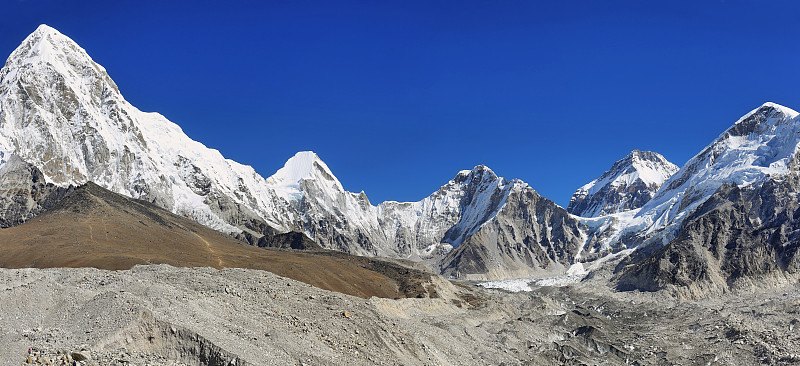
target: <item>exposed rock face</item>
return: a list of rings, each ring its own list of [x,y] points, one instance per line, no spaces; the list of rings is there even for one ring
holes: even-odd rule
[[[739,120],[713,143],[692,159],[666,183],[650,203],[645,205],[635,219],[631,235],[650,239],[619,267],[618,288],[654,291],[666,289],[687,297],[698,297],[735,290],[771,286],[797,279],[800,228],[797,193],[799,188],[800,164],[797,151],[800,146],[800,120],[796,111],[771,103],[767,103]]]
[[[433,255],[446,251],[460,244],[500,210],[513,186],[525,183],[515,180],[510,182],[498,176],[489,168],[481,165],[472,169],[459,172],[451,181],[422,201],[401,203],[390,201],[378,205],[379,221],[385,236],[396,243],[397,247],[416,247],[422,257]]]
[[[0,168],[0,210],[0,227],[5,228],[17,225],[50,208],[73,189],[72,187],[60,187],[46,182],[42,173],[35,167],[23,161],[17,156],[13,154],[9,155],[3,154],[3,162]]]
[[[90,182],[74,189],[51,208],[24,223],[0,231],[0,268],[15,268],[93,267],[113,270],[128,269],[136,265],[159,263],[188,267],[247,268],[271,272],[323,288],[368,298],[373,296],[394,298],[403,297],[430,297],[440,291],[442,280],[432,274],[392,262],[331,251],[309,250],[303,252],[257,248],[240,242],[226,235],[181,216],[175,215],[147,201],[135,200],[112,192]],[[299,249],[320,249],[301,233],[287,233],[261,238],[263,246]]]
[[[443,274],[459,278],[480,280],[506,278],[530,277],[548,272],[561,273],[572,264],[585,240],[586,227],[553,202],[542,197],[527,185],[520,184],[514,186],[497,214],[481,226],[460,245],[445,257],[441,265]]]
[[[678,171],[678,167],[668,161],[661,155],[654,152],[634,150],[624,158],[614,163],[611,169],[607,171],[597,179],[578,189],[573,195],[567,208],[570,213],[584,217],[596,217],[640,208],[651,199],[666,180]]]
[[[266,235],[260,238],[257,243],[257,246],[261,247],[285,249],[304,250],[311,250],[322,249],[319,245],[302,233],[296,232],[289,232],[287,233],[271,235]]]
[[[524,182],[517,180],[507,181],[485,166],[478,166],[471,170],[459,172],[456,177],[430,196],[419,202],[387,202],[372,207],[365,195],[346,192],[322,163],[317,161],[309,170],[308,178],[300,179],[297,190],[285,193],[299,210],[306,231],[325,247],[363,254],[374,254],[413,259],[440,258],[446,255],[436,266],[444,275],[475,279],[496,279],[562,271],[572,263],[585,238],[581,231],[587,229],[553,202],[540,196]],[[287,165],[296,167],[297,159],[309,161],[317,160],[294,156]],[[268,181],[280,181],[271,177]],[[452,247],[458,248],[447,254]]]
[[[780,180],[768,180],[759,185],[742,188],[736,185],[725,184],[683,221],[678,237],[667,245],[659,249],[643,261],[624,269],[618,282],[619,289],[638,289],[650,291],[668,289],[687,296],[696,297],[738,289],[769,286],[799,278],[800,262],[800,205],[796,193],[800,188],[796,172]]]
[[[688,161],[682,168],[665,182],[652,199],[639,209],[596,218],[582,218],[582,222],[591,227],[589,251],[593,254],[645,246],[649,251],[667,244],[680,234],[682,221],[725,184],[734,184],[740,187],[757,186],[770,179],[781,179],[792,171],[789,167],[800,144],[800,118],[797,111],[772,103],[765,103],[742,117],[701,152]]]

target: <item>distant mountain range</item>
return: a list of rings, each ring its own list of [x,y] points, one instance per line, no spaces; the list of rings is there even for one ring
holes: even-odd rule
[[[563,274],[572,266],[591,270],[612,257],[620,263],[616,270],[621,288],[657,289],[680,285],[681,270],[663,266],[663,257],[692,243],[694,267],[707,269],[689,276],[691,284],[707,281],[724,290],[732,278],[791,271],[794,255],[785,249],[793,243],[794,181],[800,126],[796,111],[769,102],[749,113],[680,169],[657,153],[636,150],[613,164],[609,171],[576,191],[566,210],[540,195],[522,180],[505,180],[483,165],[456,173],[455,177],[422,201],[371,203],[364,192],[347,192],[326,164],[314,152],[299,152],[271,177],[263,178],[252,168],[227,159],[184,134],[179,126],[156,113],[144,113],[128,103],[106,72],[76,42],[43,24],[13,52],[0,72],[0,224],[5,227],[17,225],[54,206],[75,187],[91,182],[116,193],[148,202],[254,245],[270,243],[277,234],[295,232],[324,247],[354,254],[420,261],[436,272],[458,278],[482,280]],[[730,259],[730,255],[751,255],[730,246],[753,244],[728,236],[724,254],[696,235],[716,235],[734,230],[758,231],[762,250],[756,260],[773,263],[752,272],[734,264],[750,263],[750,259]],[[725,224],[705,221],[709,212],[720,213],[730,209],[743,216]],[[763,198],[758,205],[753,204],[756,196]]]

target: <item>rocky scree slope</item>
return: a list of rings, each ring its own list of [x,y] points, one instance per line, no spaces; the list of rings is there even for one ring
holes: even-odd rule
[[[567,208],[569,213],[583,217],[596,217],[640,208],[652,198],[665,181],[680,169],[656,152],[634,150],[628,155],[614,163],[612,167],[598,178],[578,189],[573,195]]]
[[[329,292],[263,271],[239,269],[181,268],[159,265],[112,271],[82,268],[0,270],[0,357],[11,365],[26,361],[28,347],[48,355],[63,350],[81,350],[99,365],[231,365],[234,360],[236,365],[470,365],[634,365],[788,365],[800,362],[800,333],[794,331],[800,323],[797,305],[800,294],[796,286],[769,292],[691,301],[676,301],[660,293],[612,292],[602,283],[581,283],[563,287],[541,287],[529,293],[474,290],[483,300],[478,307],[459,307],[443,299],[365,299]]]

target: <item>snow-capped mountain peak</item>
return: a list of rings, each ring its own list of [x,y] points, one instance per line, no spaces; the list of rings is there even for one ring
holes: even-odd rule
[[[647,206],[655,206],[678,190],[689,189],[694,192],[715,190],[724,183],[735,183],[741,186],[746,186],[762,179],[766,176],[780,176],[788,173],[789,161],[795,157],[800,143],[800,120],[798,112],[772,102],[768,102],[746,114],[736,122],[700,153],[691,159],[667,182],[657,196],[658,201]],[[701,197],[695,197],[694,201]]]
[[[469,170],[463,170],[459,172],[453,180],[456,183],[460,183],[468,181],[474,182],[485,181],[489,182],[498,180],[499,179],[505,181],[503,178],[499,177],[488,167],[484,165],[476,165],[473,169]]]
[[[107,83],[118,93],[118,89],[116,85],[110,78],[103,67],[95,63],[86,51],[71,39],[48,25],[42,24],[22,42],[18,48],[8,58],[6,65],[10,75],[3,75],[3,77],[17,77],[16,73],[24,70],[29,67],[44,67],[51,68],[64,78],[65,84],[75,87],[91,78],[95,73],[101,76],[102,82]]]
[[[39,58],[48,59],[56,58],[63,55],[71,50],[80,50],[84,56],[88,57],[88,54],[73,41],[55,29],[45,24],[42,24],[22,42],[21,47],[17,48],[10,58],[14,60],[28,60],[39,57]]]
[[[649,201],[665,181],[677,171],[678,167],[670,162],[660,154],[648,151],[633,150],[628,155],[614,163],[611,168],[598,178],[578,189],[573,195],[568,208],[569,213],[585,217],[593,217],[616,213],[639,208]]]
[[[286,162],[277,172],[267,179],[267,184],[280,196],[288,200],[294,200],[298,199],[302,196],[301,187],[302,180],[314,179],[322,183],[325,183],[340,192],[344,192],[344,188],[325,163],[321,160],[317,154],[311,151],[302,151],[297,153]]]
[[[766,102],[750,112],[744,116],[736,122],[737,124],[747,119],[760,111],[773,110],[786,116],[789,118],[793,118],[797,117],[800,113],[788,107],[772,102]]]

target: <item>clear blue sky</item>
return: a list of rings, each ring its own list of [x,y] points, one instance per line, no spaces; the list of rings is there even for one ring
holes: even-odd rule
[[[743,114],[769,100],[800,110],[799,8],[794,1],[552,1],[214,1],[39,1],[7,0],[0,9],[0,52],[7,56],[40,23],[51,25],[80,44],[105,67],[130,102],[144,111],[158,111],[181,126],[188,135],[268,177],[298,150],[313,150],[321,156],[349,191],[365,191],[372,201],[422,199],[464,169],[483,163],[505,178],[519,178],[564,207],[575,189],[595,178],[632,149],[655,150],[681,166]]]

